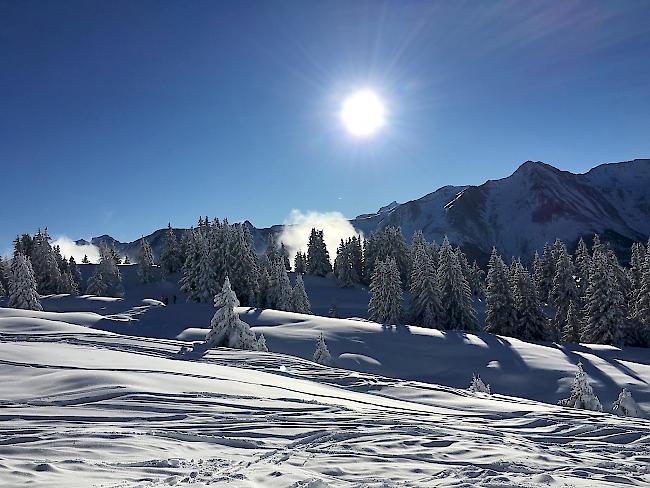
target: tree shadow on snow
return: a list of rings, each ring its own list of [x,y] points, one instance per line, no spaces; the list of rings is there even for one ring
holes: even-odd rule
[[[588,358],[582,355],[578,354],[578,352],[595,356],[617,369],[622,373],[644,384],[649,383],[638,375],[638,374],[615,358],[610,358],[596,350],[591,349],[581,344],[568,344],[562,345],[554,344],[554,347],[563,352],[569,359],[572,363],[577,365],[578,361],[582,362],[585,372],[591,377],[612,388],[618,388],[617,384],[603,372],[598,368],[592,364]]]

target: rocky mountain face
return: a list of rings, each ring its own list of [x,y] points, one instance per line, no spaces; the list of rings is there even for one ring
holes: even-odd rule
[[[572,247],[581,236],[590,240],[595,232],[610,243],[625,260],[632,241],[646,241],[650,235],[650,159],[638,159],[631,161],[599,165],[585,174],[574,174],[541,162],[526,161],[511,176],[497,180],[490,180],[478,186],[446,186],[418,199],[400,204],[394,201],[373,214],[363,214],[350,221],[356,229],[368,234],[387,226],[399,226],[408,240],[416,230],[422,230],[427,239],[439,242],[447,235],[452,243],[459,245],[471,256],[484,262],[495,245],[504,257],[515,255],[528,259],[547,242],[552,242],[557,236]],[[93,244],[113,245],[122,254],[136,258],[140,240],[123,244],[108,235],[91,239]],[[259,251],[263,251],[269,233],[280,233],[282,225],[259,229],[246,221]],[[146,237],[156,254],[160,252],[166,229],[161,229]],[[185,229],[174,229],[179,239]]]
[[[640,159],[632,161],[599,165],[585,174],[574,174],[541,162],[526,161],[509,177],[498,180],[490,180],[479,186],[444,187],[419,199],[394,206],[391,210],[369,215],[362,215],[351,221],[355,227],[367,233],[386,226],[400,226],[406,237],[421,229],[428,240],[441,241],[445,236],[477,257],[485,257],[495,245],[504,256],[532,257],[535,250],[541,250],[545,242],[552,242],[557,236],[572,247],[581,236],[590,239],[596,233],[609,242],[624,256],[632,241],[646,241],[650,233],[650,159]]]

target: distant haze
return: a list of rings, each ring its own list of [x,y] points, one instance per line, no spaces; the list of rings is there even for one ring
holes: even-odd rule
[[[304,213],[294,208],[285,220],[283,229],[277,241],[284,243],[288,249],[292,261],[297,251],[306,252],[309,238],[312,228],[323,230],[325,242],[332,261],[336,255],[336,250],[341,240],[362,234],[361,232],[356,230],[344,216],[339,212],[323,212],[309,211]]]
[[[72,256],[78,264],[80,263],[85,255],[91,263],[95,263],[99,262],[99,258],[100,256],[98,247],[90,243],[81,245],[76,244],[73,240],[65,236],[60,236],[52,241],[52,246],[59,246],[61,250],[61,254],[68,259]]]

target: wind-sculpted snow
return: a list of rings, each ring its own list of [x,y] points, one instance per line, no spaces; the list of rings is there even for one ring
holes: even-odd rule
[[[509,486],[647,486],[650,482],[650,422],[576,410],[499,395],[473,395],[464,390],[327,367],[300,358],[274,353],[246,352],[218,348],[202,356],[178,355],[183,342],[169,339],[137,338],[82,327],[84,316],[92,325],[95,315],[3,310],[0,326],[0,486],[103,487],[189,486],[342,487]]]
[[[625,386],[646,413],[650,417],[650,355],[645,348],[619,348],[605,345],[537,343],[484,333],[469,334],[457,331],[442,331],[405,325],[386,326],[365,320],[339,319],[286,312],[238,307],[240,317],[251,326],[256,335],[263,333],[270,351],[312,359],[319,335],[323,334],[336,366],[343,368],[407,380],[414,380],[466,389],[475,373],[491,385],[494,392],[553,403],[568,397],[578,361],[582,363],[596,393],[605,408],[609,408]],[[166,306],[156,300],[102,299],[97,297],[57,295],[42,299],[44,308],[53,312],[26,312],[0,308],[0,327],[9,322],[2,317],[13,316],[43,318],[57,320],[122,334],[188,341],[204,341],[214,312],[212,305],[182,303]],[[81,312],[53,313],[66,310],[85,310]]]

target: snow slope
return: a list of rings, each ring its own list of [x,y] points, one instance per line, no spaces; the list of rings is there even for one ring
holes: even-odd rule
[[[163,486],[303,487],[546,486],[641,486],[650,484],[650,422],[574,410],[503,396],[473,396],[462,390],[324,367],[302,359],[279,354],[218,350],[184,361],[177,356],[181,341],[131,337],[94,330],[102,316],[95,313],[29,312],[0,308],[0,486],[90,487]]]
[[[312,359],[319,334],[323,333],[336,364],[346,369],[377,374],[405,380],[413,380],[461,388],[466,388],[474,372],[491,384],[494,392],[552,403],[567,396],[578,360],[582,362],[601,401],[608,406],[615,401],[623,387],[628,388],[644,410],[650,414],[650,354],[647,349],[578,344],[531,343],[485,333],[470,334],[454,331],[440,331],[412,326],[388,327],[361,319],[333,319],[326,317],[240,307],[239,312],[242,319],[251,325],[256,333],[264,333],[270,351]],[[212,305],[180,302],[165,307],[159,301],[139,298],[112,299],[83,296],[56,295],[43,298],[42,302],[45,312],[29,312],[31,317],[66,321],[120,334],[189,341],[204,341],[214,310]],[[0,326],[4,317],[11,309],[0,309]],[[70,313],[49,315],[70,310],[85,311],[77,314]],[[320,279],[327,291],[327,280]]]

